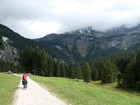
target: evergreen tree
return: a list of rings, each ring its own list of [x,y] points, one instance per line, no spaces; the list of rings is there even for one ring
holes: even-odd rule
[[[123,74],[119,72],[117,74],[117,86],[119,87],[123,87]]]
[[[54,71],[53,62],[53,60],[51,56],[48,57],[47,68],[47,74],[48,76],[52,76]]]
[[[42,51],[43,57],[41,61],[41,64],[40,75],[47,76],[47,68],[48,64],[47,66],[48,59],[48,55],[49,56],[45,51],[44,48]]]
[[[120,72],[120,73],[124,74],[127,67],[127,66],[131,60],[132,58],[129,56],[115,56],[114,58],[114,62],[115,62]]]
[[[87,63],[85,63],[83,67],[83,74],[84,82],[89,83],[90,83],[91,79],[91,68],[89,64]]]
[[[56,78],[58,76],[57,72],[58,68],[57,69],[58,65],[58,59],[54,59],[53,65],[54,67],[54,73],[53,73]]]
[[[74,77],[74,64],[72,62],[69,66],[68,75],[69,78],[74,79],[75,75]]]
[[[60,77],[60,74],[61,66],[59,62],[57,63],[57,67],[56,76],[59,77]]]
[[[135,83],[134,79],[135,77],[134,76],[134,72],[136,68],[136,59],[134,58],[129,64],[126,71],[123,82],[123,86],[125,87],[132,88],[134,87],[134,81]]]
[[[35,73],[32,71],[33,63],[33,48],[28,46],[25,50],[21,51],[20,56],[20,60],[19,58],[20,64],[23,68],[24,66],[24,72],[26,72]]]
[[[139,70],[140,66],[140,50],[137,54],[129,64],[126,71],[123,82],[123,86],[127,87],[128,88],[138,88],[136,89],[140,88],[140,68]]]
[[[97,69],[95,64],[93,64],[92,67],[92,79],[94,80],[98,80],[99,76],[98,73],[98,69]]]
[[[75,77],[77,80],[78,82],[78,79],[82,79],[82,73],[79,63],[78,63],[76,64],[75,65]]]
[[[20,53],[20,60],[19,60],[21,65],[23,66],[26,71],[24,72],[34,73],[32,74],[41,75],[47,75],[47,72],[49,71],[46,70],[48,65],[47,64],[48,58],[48,54],[44,51],[46,50],[41,49],[37,46],[36,48],[28,47]]]
[[[60,75],[61,77],[65,77],[65,68],[64,63],[61,63],[60,66]]]
[[[117,72],[117,68],[116,65],[112,62],[110,61],[112,60],[107,59],[103,61],[105,62],[102,64],[102,68],[101,79],[102,83],[106,83],[115,82],[116,78],[116,75],[118,71]]]

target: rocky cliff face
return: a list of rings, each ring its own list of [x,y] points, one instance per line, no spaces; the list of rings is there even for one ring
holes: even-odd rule
[[[9,28],[1,24],[0,25],[0,60],[3,61],[10,61],[12,62],[17,61],[18,57],[19,58],[18,52],[19,52],[24,49],[28,46],[36,47],[37,45],[42,47],[44,46],[39,45],[39,43],[33,40],[28,39],[23,37],[19,34],[15,32]]]
[[[19,55],[18,54],[18,50],[14,47],[10,46],[9,42],[10,43],[14,43],[6,37],[2,36],[4,37],[0,37],[1,41],[0,50],[0,60],[3,61],[7,61],[14,62],[18,59]]]
[[[115,28],[111,30],[105,31],[107,32],[102,32],[94,30],[90,27],[84,29],[80,29],[75,31],[69,32],[62,34],[54,34],[48,35],[42,38],[37,40],[37,41],[42,43],[48,46],[50,45],[55,48],[61,52],[70,60],[78,60],[80,61],[86,59],[93,59],[98,57],[111,55],[116,54],[122,52],[129,51],[133,49],[137,49],[140,48],[140,25],[137,26],[132,28],[128,28],[124,27],[123,26],[119,28]]]

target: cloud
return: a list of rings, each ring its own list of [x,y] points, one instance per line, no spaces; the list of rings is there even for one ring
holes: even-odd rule
[[[81,28],[91,26],[97,30],[99,30],[103,31],[114,27],[118,27],[122,25],[132,26],[136,25],[140,23],[140,6],[139,0],[106,0],[55,0],[1,0],[0,7],[0,22],[6,25],[12,29],[25,37],[30,38],[37,38],[45,36],[46,34],[55,33],[63,33],[63,32],[75,30]]]

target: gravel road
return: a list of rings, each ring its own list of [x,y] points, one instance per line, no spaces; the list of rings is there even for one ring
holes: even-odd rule
[[[13,104],[14,105],[67,105],[55,96],[50,93],[47,89],[45,89],[35,82],[28,77],[28,86],[26,90],[23,87],[21,81],[19,86],[15,94],[15,98]]]

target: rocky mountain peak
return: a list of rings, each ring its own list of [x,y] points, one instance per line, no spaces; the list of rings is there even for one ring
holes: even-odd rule
[[[123,26],[118,28],[114,28],[110,30],[108,30],[104,32],[94,30],[92,27],[88,27],[86,28],[80,29],[62,34],[55,34],[44,37],[46,38],[40,38],[42,39],[38,41],[41,43],[42,43],[47,46],[50,46],[56,50],[62,53],[63,56],[66,56],[67,59],[78,60],[89,59],[93,59],[98,57],[111,55],[127,51],[130,51],[134,49],[140,48],[140,25],[133,27],[132,28]]]

